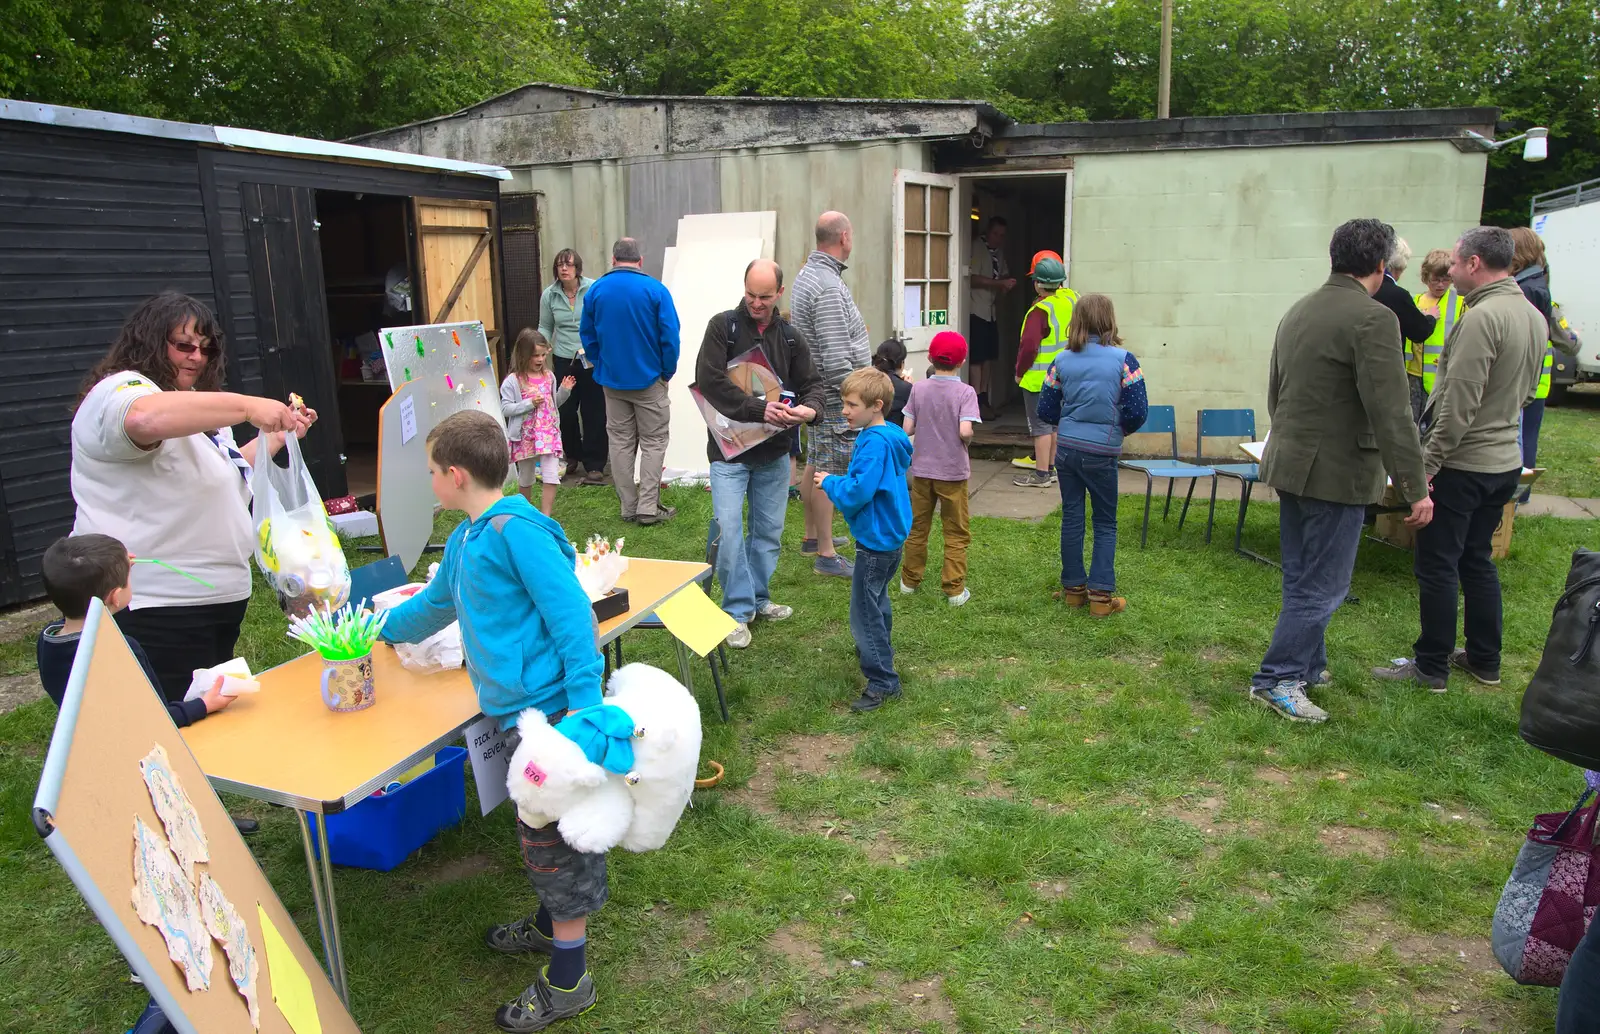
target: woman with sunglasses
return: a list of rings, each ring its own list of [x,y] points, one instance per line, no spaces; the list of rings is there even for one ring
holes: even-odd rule
[[[189,578],[155,565],[141,567],[134,579],[132,604],[115,616],[120,627],[141,642],[170,702],[182,700],[194,670],[232,659],[252,587],[249,563],[254,548],[249,481],[251,463],[268,460],[290,431],[301,437],[316,419],[315,411],[264,398],[224,391],[223,335],[216,317],[204,303],[170,290],[146,300],[128,317],[106,356],[88,374],[71,424],[71,485],[77,512],[74,534],[103,533],[121,540],[133,555],[160,559],[194,577]],[[241,447],[234,443],[232,425],[251,423],[261,432]]]

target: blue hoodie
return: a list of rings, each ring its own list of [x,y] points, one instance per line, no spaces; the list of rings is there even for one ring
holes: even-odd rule
[[[616,390],[642,390],[671,379],[679,363],[680,327],[674,300],[663,283],[633,267],[617,267],[593,283],[585,296],[580,323],[580,339],[586,355],[594,367],[594,376],[599,385]]]
[[[887,423],[862,429],[857,437],[846,476],[828,476],[821,488],[845,517],[853,535],[860,545],[881,553],[902,548],[910,527],[911,517],[907,477],[912,451],[911,441],[901,428]]]
[[[603,662],[595,641],[595,621],[591,605],[574,572],[575,553],[560,525],[518,495],[501,499],[475,520],[462,522],[449,537],[438,572],[426,589],[391,610],[381,637],[390,643],[422,641],[459,618],[468,673],[484,714],[497,718],[502,729],[512,727],[521,711],[533,706],[547,715],[562,708],[577,709],[602,703]]]

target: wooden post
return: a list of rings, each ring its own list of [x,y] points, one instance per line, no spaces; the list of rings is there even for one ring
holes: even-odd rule
[[[1173,10],[1173,0],[1162,0],[1160,34],[1159,79],[1157,109],[1157,119],[1166,119],[1170,117],[1171,48],[1172,42]]]

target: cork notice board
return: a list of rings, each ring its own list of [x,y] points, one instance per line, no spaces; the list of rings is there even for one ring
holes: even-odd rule
[[[208,873],[244,920],[260,966],[258,998],[262,1034],[297,1034],[273,1000],[273,975],[257,911],[260,904],[308,979],[321,1029],[326,1034],[350,1034],[359,1030],[317,960],[250,853],[104,607],[97,600],[90,611],[34,803],[35,824],[81,894],[176,1029],[184,1034],[251,1034],[247,1005],[230,978],[226,953],[213,941],[209,989],[191,992],[156,928],[140,921],[133,905],[135,816],[165,835],[138,764],[159,743],[167,753],[173,774],[192,802],[206,836],[210,860],[196,864],[196,875]]]

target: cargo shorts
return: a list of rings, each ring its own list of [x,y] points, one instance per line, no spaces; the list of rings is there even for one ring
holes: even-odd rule
[[[609,899],[606,855],[578,852],[562,839],[556,822],[537,828],[529,826],[518,817],[517,824],[521,857],[529,880],[539,899],[554,921],[560,922],[579,919],[599,910]],[[508,749],[513,752],[521,739],[514,734],[508,742]],[[561,714],[551,717],[552,722],[559,720]]]

